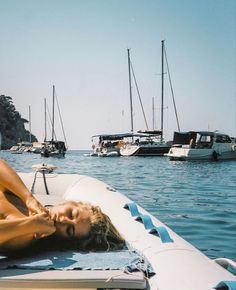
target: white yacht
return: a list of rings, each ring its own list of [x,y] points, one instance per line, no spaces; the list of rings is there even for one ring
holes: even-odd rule
[[[172,160],[211,160],[215,161],[220,160],[236,160],[236,146],[235,139],[226,134],[217,132],[203,131],[190,131],[188,132],[175,132],[174,137],[173,144],[169,151],[165,156],[167,156]]]

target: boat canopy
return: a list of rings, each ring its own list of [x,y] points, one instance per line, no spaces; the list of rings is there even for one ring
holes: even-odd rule
[[[185,145],[190,144],[190,140],[192,139],[196,140],[197,134],[198,134],[201,136],[207,136],[214,137],[217,143],[229,143],[231,142],[231,138],[227,135],[222,133],[217,132],[205,131],[190,131],[186,132],[174,132],[173,144],[178,144]]]
[[[150,133],[148,134],[143,133],[139,132],[141,133],[128,133],[112,134],[105,134],[95,135],[91,137],[94,138],[99,138],[103,141],[108,140],[112,141],[116,140],[120,140],[125,138],[140,137],[150,137]]]
[[[127,137],[131,137],[134,135],[131,133],[119,133],[117,134],[101,134],[92,136],[92,138],[100,138],[102,140],[119,140]]]
[[[151,136],[149,135],[156,136],[162,135],[162,131],[160,130],[144,130],[146,131],[139,130],[138,133],[145,134],[149,134],[147,135]]]
[[[189,144],[191,139],[194,138],[196,138],[197,132],[193,132],[191,131],[189,132],[174,132],[173,144],[178,144],[185,145]]]

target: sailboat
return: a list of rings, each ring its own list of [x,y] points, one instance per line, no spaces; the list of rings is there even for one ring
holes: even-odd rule
[[[123,156],[164,156],[169,150],[171,146],[171,142],[165,142],[163,136],[163,119],[164,97],[164,40],[162,40],[162,82],[161,105],[161,130],[152,130],[138,131],[138,133],[133,135],[131,142],[126,142],[120,149],[120,154]],[[128,48],[128,58],[129,80],[130,103],[131,119],[131,131],[133,134],[133,112],[132,97],[131,74],[131,69],[130,52]],[[147,127],[147,122],[146,125]]]
[[[67,150],[66,145],[64,141],[60,141],[56,140],[55,135],[55,127],[54,129],[55,121],[55,87],[53,84],[53,99],[52,118],[52,137],[50,141],[47,141],[46,120],[46,99],[44,103],[45,107],[45,133],[44,146],[41,151],[41,156],[46,157],[64,157]],[[63,132],[64,134],[64,129]]]

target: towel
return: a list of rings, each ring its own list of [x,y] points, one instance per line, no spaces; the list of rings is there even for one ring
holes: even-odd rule
[[[137,252],[133,250],[128,250],[124,249],[119,251],[97,252],[86,252],[64,251],[51,251],[42,253],[28,257],[12,258],[13,257],[0,256],[0,269],[4,269],[15,268],[19,269],[42,270],[48,270],[52,269],[59,270],[119,270],[119,269],[130,272],[138,271],[142,271],[146,276],[150,276],[154,274],[153,270],[149,262]]]

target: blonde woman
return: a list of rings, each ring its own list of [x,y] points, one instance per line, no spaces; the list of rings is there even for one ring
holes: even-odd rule
[[[103,213],[99,207],[89,204],[80,202],[68,201],[58,205],[45,208],[40,203],[25,186],[23,182],[13,169],[4,161],[0,159],[0,252],[7,252],[16,250],[42,242],[51,248],[57,247],[62,248],[71,247],[84,250],[105,250],[122,248],[124,244],[124,240],[112,223],[109,217]]]

